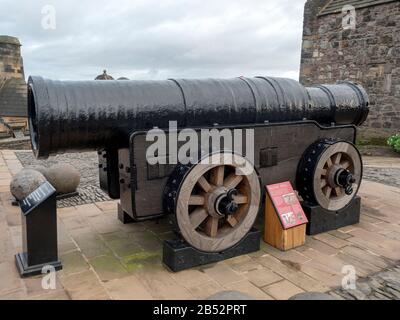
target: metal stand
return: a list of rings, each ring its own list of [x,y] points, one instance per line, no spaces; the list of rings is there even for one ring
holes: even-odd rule
[[[339,228],[350,225],[357,224],[360,218],[361,202],[361,197],[356,196],[346,207],[340,210],[334,212],[325,210],[319,206],[302,203],[303,209],[307,217],[309,222],[306,228],[306,235],[314,235],[325,232],[338,229]]]
[[[61,263],[58,259],[57,234],[56,197],[56,191],[50,183],[46,182],[38,188],[19,203],[22,215],[22,236],[23,252],[19,253],[15,256],[16,264],[21,277],[33,276],[42,273],[43,266],[52,266],[56,270],[62,269]]]
[[[181,239],[169,240],[164,241],[163,250],[163,263],[174,272],[180,271],[194,267],[224,260],[238,256],[254,252],[260,250],[260,246],[261,232],[253,228],[238,244],[222,252],[211,253],[207,252],[203,252],[196,249],[189,245]]]
[[[71,198],[79,195],[79,192],[76,191],[74,192],[63,194],[57,194],[56,199],[57,200],[61,200]],[[14,198],[11,202],[12,206],[19,206],[19,201],[15,199]]]

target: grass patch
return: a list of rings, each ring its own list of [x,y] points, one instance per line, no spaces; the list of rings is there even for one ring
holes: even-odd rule
[[[123,257],[122,262],[125,267],[131,272],[139,269],[143,269],[145,266],[155,262],[161,259],[161,252],[159,251],[152,251],[154,252],[146,251],[142,251],[144,252],[140,252],[127,256]]]
[[[372,137],[368,138],[357,138],[356,143],[356,145],[361,146],[387,146],[387,138],[381,137]]]
[[[397,152],[400,153],[400,134],[396,134],[388,138],[387,143],[390,146]]]

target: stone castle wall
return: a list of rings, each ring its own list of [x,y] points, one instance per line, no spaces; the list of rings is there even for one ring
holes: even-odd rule
[[[27,105],[27,92],[22,58],[20,49],[21,45],[18,39],[10,36],[0,35],[0,118],[14,128],[26,127]],[[4,133],[9,134],[7,127],[0,125],[0,133]]]
[[[24,72],[20,49],[20,43],[18,39],[13,37],[4,36],[0,36],[0,79],[11,78],[24,78]]]
[[[370,114],[364,126],[364,131],[383,136],[400,131],[400,1],[364,8],[356,10],[356,30],[344,30],[342,26],[342,13],[333,14],[318,17],[318,12],[328,1],[314,0],[308,0],[305,6],[303,39],[300,78],[300,82],[305,85],[320,83],[333,83],[339,80],[349,80],[357,82],[364,86],[370,97]]]

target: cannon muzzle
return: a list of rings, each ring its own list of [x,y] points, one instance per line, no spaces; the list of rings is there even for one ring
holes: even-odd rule
[[[311,87],[304,87],[296,81],[290,79],[266,77],[222,79],[143,81],[57,81],[44,79],[40,77],[30,77],[28,83],[28,110],[32,147],[36,157],[47,157],[51,154],[70,151],[87,150],[95,150],[112,147],[117,148],[127,146],[129,142],[129,135],[135,131],[151,129],[155,127],[168,128],[170,121],[177,121],[178,128],[188,128],[209,127],[217,124],[221,126],[230,126],[263,123],[300,121],[304,119],[314,120],[322,125],[334,123],[338,125],[352,124],[361,126],[368,114],[368,97],[365,91],[359,84],[344,82],[333,85],[322,85]]]

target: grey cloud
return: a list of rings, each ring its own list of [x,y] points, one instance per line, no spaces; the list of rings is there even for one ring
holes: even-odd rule
[[[288,76],[297,79],[300,59],[302,23],[304,0],[213,0],[163,0],[108,1],[102,0],[40,1],[18,0],[0,0],[0,33],[18,36],[22,43],[26,75],[36,74],[51,78],[68,79],[91,79],[105,68],[115,77],[124,76],[134,79],[162,79],[170,77],[222,77],[263,75]],[[56,8],[57,30],[45,30],[41,27],[42,7],[49,4]]]

